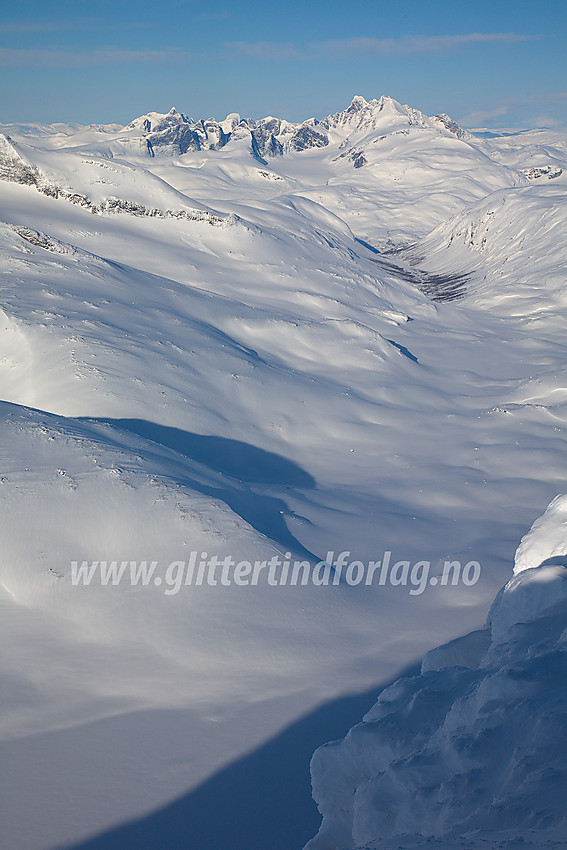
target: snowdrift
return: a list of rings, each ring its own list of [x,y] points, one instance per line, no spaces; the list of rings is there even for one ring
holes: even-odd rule
[[[564,847],[567,837],[564,791],[567,780],[567,751],[565,743],[567,684],[567,496],[558,496],[522,541],[516,556],[516,576],[504,586],[492,606],[485,629],[432,651],[425,656],[420,676],[400,680],[382,692],[376,704],[343,740],[325,745],[315,753],[311,765],[314,796],[324,817],[320,832],[307,846],[308,850],[412,848],[431,846],[447,848],[522,847]]]

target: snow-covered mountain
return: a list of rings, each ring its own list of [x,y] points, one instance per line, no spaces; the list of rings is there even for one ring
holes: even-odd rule
[[[108,833],[212,786],[225,789],[224,771],[256,753],[258,805],[204,822],[202,846],[238,850],[261,844],[250,832],[269,804],[279,825],[265,850],[298,850],[316,833],[318,817],[309,795],[306,745],[308,728],[310,754],[332,736],[340,738],[362,713],[336,722],[336,732],[320,731],[312,713],[370,688],[373,694],[431,648],[482,627],[487,609],[507,576],[517,541],[558,492],[564,492],[566,264],[565,135],[542,130],[485,139],[461,129],[443,114],[434,118],[384,97],[367,102],[357,97],[344,111],[296,124],[276,118],[192,121],[180,112],[148,113],[125,126],[4,126],[0,144],[0,457],[0,608],[5,629],[0,750],[11,780],[3,800],[8,850],[46,850],[95,838],[103,848],[130,846]],[[394,564],[429,562],[432,582],[350,582],[338,570],[337,557],[374,565],[389,553]],[[274,585],[271,559],[328,564],[336,582]],[[198,563],[228,557],[244,565],[240,584],[217,577],[187,584],[178,563],[189,564],[193,552]],[[444,564],[479,562],[478,582],[441,583]],[[305,787],[288,812],[285,794],[267,792],[265,776],[281,776],[281,789]],[[187,846],[187,823],[175,835],[166,810],[168,848]],[[73,563],[97,564],[88,583],[74,582]],[[157,565],[146,582],[128,580],[144,563]],[[246,562],[258,564],[258,582],[246,584]],[[192,835],[202,806],[191,807]],[[285,759],[276,744],[286,728]]]
[[[258,120],[244,119],[237,113],[232,113],[219,123],[213,118],[196,121],[173,108],[167,114],[151,113],[138,117],[125,127],[128,140],[146,148],[150,157],[158,154],[179,155],[189,151],[216,150],[243,138],[249,143],[251,153],[256,157],[269,157],[328,146],[338,140],[343,142],[352,135],[357,138],[379,131],[391,132],[397,128],[417,127],[438,132],[448,132],[462,139],[468,139],[470,135],[445,114],[430,118],[418,110],[400,104],[388,96],[368,102],[360,96],[355,96],[349,107],[320,121],[312,118],[300,123],[290,122],[270,116]],[[136,131],[135,137],[130,131]]]

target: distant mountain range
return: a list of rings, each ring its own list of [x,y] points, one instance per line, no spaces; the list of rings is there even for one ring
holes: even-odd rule
[[[254,156],[259,157],[279,156],[291,151],[301,151],[329,146],[335,132],[364,133],[389,128],[394,124],[432,129],[441,133],[449,133],[463,139],[470,135],[446,114],[430,117],[416,109],[399,103],[391,97],[384,96],[368,101],[356,95],[348,107],[319,121],[312,117],[298,124],[270,116],[259,119],[242,118],[238,113],[232,113],[220,122],[213,118],[195,120],[173,108],[166,114],[150,112],[135,119],[125,127],[125,131],[137,131],[151,156],[162,154],[183,154],[189,151],[214,150],[243,139],[248,143]]]

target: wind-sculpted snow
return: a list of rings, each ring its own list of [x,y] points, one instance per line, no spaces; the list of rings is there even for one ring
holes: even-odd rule
[[[486,628],[431,652],[424,659],[421,676],[400,680],[382,692],[376,704],[343,740],[325,745],[314,754],[311,767],[314,794],[324,818],[319,835],[307,844],[308,850],[386,850],[436,846],[475,850],[486,847],[564,847],[567,833],[567,816],[563,799],[567,780],[567,747],[565,743],[565,702],[567,698],[567,539],[563,497],[558,497],[523,542],[518,558],[523,559],[531,540],[536,537],[540,554],[547,550],[562,553],[524,570],[506,584],[493,605]]]

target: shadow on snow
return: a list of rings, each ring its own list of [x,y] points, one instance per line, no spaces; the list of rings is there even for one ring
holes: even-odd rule
[[[321,819],[311,795],[309,761],[315,749],[328,741],[342,738],[372,706],[383,686],[377,686],[365,692],[337,699],[320,707],[287,728],[267,743],[222,770],[192,792],[148,816],[108,831],[66,850],[216,850],[300,850],[318,830]],[[406,676],[418,674],[420,667],[410,667],[402,673]]]
[[[110,425],[116,431],[126,432],[150,441],[169,452],[175,452],[179,459],[171,467],[169,474],[179,485],[189,486],[203,495],[222,500],[237,514],[258,531],[283,546],[317,561],[318,557],[304,548],[286,526],[285,516],[294,516],[281,496],[316,487],[315,480],[298,465],[284,457],[238,440],[198,434],[140,419],[115,419],[81,418],[80,422]],[[211,474],[209,483],[198,475],[198,471],[182,460],[203,465]]]

